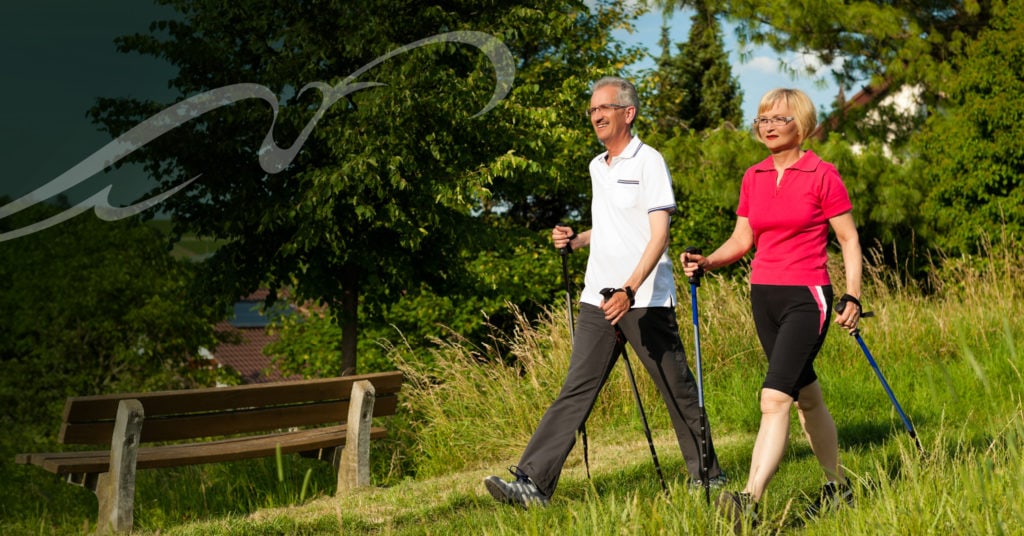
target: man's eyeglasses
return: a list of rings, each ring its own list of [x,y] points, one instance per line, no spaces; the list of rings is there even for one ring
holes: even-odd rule
[[[599,111],[603,113],[607,113],[614,110],[624,109],[630,107],[629,105],[611,104],[603,104],[586,109],[586,116],[589,117],[593,116],[595,113]]]
[[[791,116],[775,116],[773,117],[756,117],[753,122],[755,126],[759,126],[764,127],[770,124],[774,126],[781,126],[789,123],[795,120],[795,117]]]

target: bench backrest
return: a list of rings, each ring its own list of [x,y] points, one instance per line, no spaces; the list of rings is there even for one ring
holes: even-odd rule
[[[349,402],[353,383],[362,380],[369,380],[375,388],[374,417],[394,415],[397,405],[397,395],[403,380],[403,374],[398,371],[332,378],[212,388],[74,397],[67,399],[59,441],[64,444],[109,445],[119,400],[139,399],[146,414],[142,433],[141,442],[172,441],[217,436],[250,433],[287,428],[341,423],[347,419]]]

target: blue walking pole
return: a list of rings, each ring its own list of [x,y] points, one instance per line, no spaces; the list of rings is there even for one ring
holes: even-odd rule
[[[710,489],[708,459],[709,442],[704,401],[702,366],[697,293],[697,289],[700,285],[700,278],[704,272],[699,266],[697,270],[688,280],[690,284],[692,319],[694,329],[695,351],[695,357],[697,376],[698,406],[699,404],[701,433],[700,444],[700,478],[705,491],[706,502],[710,505]],[[701,249],[691,246],[684,251],[693,254],[701,254]]]
[[[858,343],[896,410],[910,436],[914,441],[920,453],[924,452],[914,427],[910,420],[902,408],[880,369],[877,363],[860,334],[860,329],[854,329],[851,333],[855,338]],[[840,315],[845,308],[847,300],[841,298],[839,302],[836,306],[836,310]],[[860,317],[865,318],[873,316],[872,312],[864,312]]]

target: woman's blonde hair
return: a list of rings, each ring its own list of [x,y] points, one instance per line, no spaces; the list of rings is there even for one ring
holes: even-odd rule
[[[817,114],[813,102],[803,91],[796,89],[779,88],[768,91],[761,99],[758,108],[758,116],[769,110],[779,101],[785,101],[797,124],[798,135],[801,143],[813,132],[817,125]],[[761,133],[756,120],[753,126],[755,136],[762,141]]]

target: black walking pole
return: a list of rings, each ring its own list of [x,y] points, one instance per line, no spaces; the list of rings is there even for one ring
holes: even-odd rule
[[[907,431],[915,443],[920,453],[924,452],[913,425],[897,400],[893,392],[860,334],[859,328],[853,330],[851,333],[856,339],[866,357],[900,417]],[[847,301],[853,301],[860,307],[859,303],[854,299],[846,295],[844,295],[836,306],[836,311],[841,314],[845,308]],[[873,316],[872,312],[863,312],[860,317],[865,318]]]
[[[626,367],[627,375],[631,383],[632,389],[644,429],[645,435],[648,442],[652,457],[653,463],[659,478],[663,491],[667,493],[667,486],[660,465],[653,442],[652,435],[642,403],[633,371],[628,356],[626,348],[626,340],[620,328],[615,326],[616,339],[624,362]],[[606,288],[599,291],[605,300],[609,300],[616,290],[612,288]]]
[[[710,505],[710,489],[708,459],[709,442],[707,421],[704,402],[702,363],[699,323],[697,289],[700,285],[700,277],[705,273],[699,265],[694,275],[687,278],[690,284],[692,319],[694,328],[695,356],[697,379],[698,402],[700,414],[700,431],[701,435],[700,444],[700,478],[705,491],[706,501]],[[701,249],[691,246],[685,249],[686,253],[701,255]]]
[[[563,280],[566,288],[566,299],[571,347],[574,347],[574,322],[572,292],[572,286],[568,269],[568,257],[572,251],[571,244],[567,243],[560,251],[562,263]],[[587,478],[590,479],[589,463],[588,442],[586,427],[586,422],[580,425],[579,431],[582,441],[584,462]],[[558,227],[570,227],[559,222]],[[575,237],[575,231],[569,241]]]

